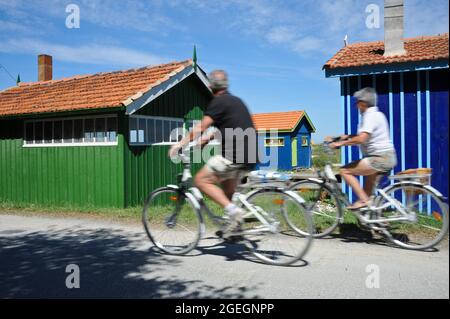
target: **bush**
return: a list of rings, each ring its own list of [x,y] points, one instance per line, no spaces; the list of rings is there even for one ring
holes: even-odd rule
[[[312,161],[313,167],[318,169],[323,168],[326,164],[327,162],[336,163],[340,163],[340,151],[339,149],[335,150],[332,151],[332,154],[327,153],[323,145],[324,144],[315,144],[312,148]]]

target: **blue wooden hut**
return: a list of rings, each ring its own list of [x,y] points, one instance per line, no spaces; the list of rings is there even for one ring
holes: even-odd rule
[[[258,139],[260,154],[264,154],[259,165],[259,169],[268,168],[282,170],[291,170],[297,168],[309,168],[312,164],[311,134],[315,132],[315,127],[305,111],[293,111],[289,112],[280,112],[253,114],[253,121],[258,132]]]
[[[386,41],[393,41],[387,38],[384,42],[359,43],[348,45],[342,49],[323,66],[327,77],[336,77],[340,79],[341,91],[342,126],[347,134],[355,134],[357,130],[359,115],[352,96],[355,91],[364,87],[374,87],[378,94],[378,106],[388,119],[390,126],[390,133],[398,155],[398,164],[393,173],[413,168],[433,168],[432,185],[448,197],[448,152],[449,98],[448,93],[449,59],[449,34],[443,35],[413,38],[402,41],[403,48],[395,54],[389,54]],[[342,162],[347,163],[360,157],[358,148],[354,147],[342,151]],[[352,200],[351,190],[348,194]]]

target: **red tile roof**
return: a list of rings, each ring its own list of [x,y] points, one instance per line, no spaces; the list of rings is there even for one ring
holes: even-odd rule
[[[330,69],[365,66],[397,63],[426,61],[444,59],[449,59],[449,36],[448,33],[436,36],[421,37],[405,39],[405,45],[406,55],[389,57],[384,57],[384,41],[351,44],[343,48],[336,54],[324,65],[324,69]]]
[[[279,112],[267,113],[253,114],[252,118],[255,126],[257,130],[266,130],[275,129],[283,131],[293,131],[306,113],[303,111],[291,111],[289,112]]]
[[[169,79],[173,76],[192,64],[191,60],[122,71],[80,76],[43,82],[22,83],[18,86],[10,88],[0,92],[0,116],[68,111],[90,109],[108,108],[126,106],[152,88]]]

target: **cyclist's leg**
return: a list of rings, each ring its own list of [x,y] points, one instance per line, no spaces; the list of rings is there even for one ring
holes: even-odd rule
[[[358,197],[360,204],[364,204],[368,202],[369,198],[368,194],[364,190],[359,183],[359,180],[354,176],[369,176],[377,173],[377,171],[372,168],[367,162],[365,158],[364,160],[359,160],[351,163],[343,167],[340,172],[342,176],[346,182],[351,187]]]
[[[238,178],[233,178],[231,179],[223,180],[221,184],[226,195],[229,200],[231,201],[234,193],[235,193],[238,183]]]
[[[378,175],[376,172],[375,174],[369,175],[365,177],[364,185],[364,189],[365,193],[369,196],[371,196],[373,193],[374,186],[377,180]]]
[[[224,208],[228,206],[231,202],[223,190],[216,185],[220,182],[220,178],[213,173],[209,168],[205,166],[196,174],[194,181],[195,184],[202,192]]]

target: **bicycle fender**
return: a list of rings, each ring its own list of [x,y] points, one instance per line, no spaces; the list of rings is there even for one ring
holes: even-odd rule
[[[322,184],[325,184],[326,182],[324,180],[316,178],[308,178],[307,180],[315,182]]]
[[[175,190],[179,190],[180,189],[179,186],[175,185],[167,185],[167,187]]]
[[[446,199],[445,198],[442,193],[441,193],[436,189],[430,185],[425,185],[424,187],[431,192],[435,194],[438,198],[442,199]]]
[[[285,190],[287,191],[283,191],[287,194],[295,198],[299,203],[304,204],[305,202],[305,200],[295,192],[289,190]]]
[[[387,191],[391,188],[397,185],[415,185],[424,187],[426,189],[431,192],[437,197],[445,201],[446,199],[443,195],[442,193],[441,193],[436,189],[430,185],[423,185],[423,184],[419,182],[409,181],[405,181],[403,182],[399,182],[392,185],[390,185],[383,190]]]

